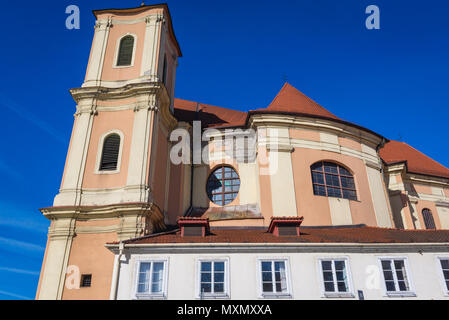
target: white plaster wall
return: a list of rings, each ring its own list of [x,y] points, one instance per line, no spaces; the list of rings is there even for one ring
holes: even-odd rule
[[[340,198],[328,197],[329,206],[332,220],[332,225],[352,225],[352,219],[349,200]]]
[[[437,209],[439,217],[441,224],[441,228],[444,229],[449,229],[449,207],[445,207],[437,206]]]
[[[384,227],[388,228],[392,227],[390,217],[386,196],[380,171],[373,168],[367,166],[366,168],[368,176],[369,184],[370,189],[374,207],[377,223],[379,227]]]
[[[241,184],[239,192],[240,194],[240,205],[251,204],[258,203],[260,205],[258,202],[258,198],[257,191],[260,190],[258,181],[257,168],[256,163],[238,163],[238,173],[240,177]]]
[[[305,252],[285,253],[281,249],[277,252],[255,253],[238,253],[234,252],[219,254],[199,253],[178,254],[174,253],[160,254],[145,254],[146,258],[168,259],[168,285],[167,298],[177,300],[196,299],[196,287],[198,279],[196,268],[197,258],[229,258],[230,299],[259,299],[259,288],[257,270],[257,263],[259,258],[288,258],[292,299],[337,299],[335,298],[325,298],[322,294],[320,273],[318,262],[320,258],[347,258],[349,265],[349,282],[355,297],[341,299],[358,299],[356,290],[362,290],[366,300],[383,299],[444,299],[449,300],[449,296],[444,290],[442,276],[438,257],[449,258],[449,252],[445,254],[433,253],[340,253],[318,252]],[[384,290],[383,279],[379,267],[379,257],[408,258],[408,277],[417,297],[387,297]],[[134,254],[129,257],[128,263],[121,263],[118,291],[118,299],[130,299],[133,294],[132,290],[135,279],[133,273],[135,260],[138,255]]]

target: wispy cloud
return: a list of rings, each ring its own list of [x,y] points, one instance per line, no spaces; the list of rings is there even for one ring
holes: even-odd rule
[[[9,165],[4,162],[0,159],[0,171],[4,173],[6,175],[15,180],[24,180],[24,176]]]
[[[0,295],[4,295],[12,297],[17,299],[28,300],[33,300],[32,298],[28,297],[13,293],[5,291],[1,291],[0,289]]]
[[[10,272],[13,273],[29,275],[38,276],[40,273],[37,271],[28,270],[13,268],[4,267],[0,267],[0,271]]]
[[[44,234],[48,231],[49,221],[40,214],[38,210],[34,209],[25,208],[15,203],[11,204],[6,202],[0,201],[0,226],[12,227],[13,228],[40,233],[44,233]]]
[[[40,119],[29,111],[22,107],[12,101],[2,93],[0,91],[0,105],[8,109],[13,112],[18,116],[22,118],[41,129],[61,143],[66,143],[66,139],[63,138],[63,135],[56,131],[51,125],[44,121]]]
[[[15,240],[16,239],[6,238],[0,237],[0,247],[7,249],[9,248],[14,250],[15,251],[20,250],[37,252],[41,252],[45,250],[45,248],[41,246],[32,243]]]

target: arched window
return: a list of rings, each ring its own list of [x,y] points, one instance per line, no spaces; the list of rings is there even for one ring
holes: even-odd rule
[[[117,170],[117,168],[120,146],[120,136],[117,134],[111,134],[104,139],[100,167],[100,171],[112,171]]]
[[[311,168],[312,178],[314,194],[322,196],[342,198],[353,200],[357,200],[357,195],[353,175],[348,170],[341,166],[334,163],[321,161],[312,165]]]
[[[166,84],[167,78],[167,67],[168,69],[167,62],[167,58],[168,57],[164,56],[163,68],[163,72],[162,81],[166,87],[167,86],[167,82]]]
[[[426,208],[422,210],[422,213],[426,229],[436,229],[436,228],[432,212],[431,211],[431,210]]]
[[[118,56],[117,61],[117,66],[130,66],[132,62],[133,53],[134,47],[134,37],[130,35],[123,37],[120,41]]]
[[[207,183],[206,189],[209,199],[216,204],[221,206],[226,205],[230,203],[236,198],[239,191],[240,185],[240,181],[239,177],[237,173],[232,167],[226,166],[221,166],[213,171],[209,177]]]

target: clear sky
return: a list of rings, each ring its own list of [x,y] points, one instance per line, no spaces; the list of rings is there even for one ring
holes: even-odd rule
[[[341,118],[361,125],[392,139],[405,141],[444,165],[449,166],[448,128],[449,124],[449,25],[447,1],[376,0],[248,1],[177,0],[168,2],[176,34],[183,53],[177,72],[176,97],[241,110],[261,108],[268,105],[287,79],[295,87]],[[1,123],[0,173],[2,180],[0,196],[0,299],[21,299],[34,298],[46,242],[47,221],[37,209],[50,206],[59,189],[73,122],[75,104],[67,89],[81,86],[84,78],[94,31],[93,9],[134,7],[140,5],[140,0],[76,0],[40,1],[4,1],[0,13],[0,25],[2,32],[0,93]],[[365,7],[375,3],[380,9],[380,30],[366,30],[365,25]],[[65,8],[73,3],[81,9],[81,29],[67,31]]]

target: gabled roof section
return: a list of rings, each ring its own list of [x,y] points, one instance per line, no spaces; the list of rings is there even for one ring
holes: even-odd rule
[[[380,155],[383,161],[388,165],[397,163],[406,162],[408,172],[413,173],[434,176],[438,177],[449,178],[449,169],[412,147],[406,143],[392,140],[386,144],[380,151]]]
[[[111,14],[127,16],[134,15],[141,13],[145,11],[153,9],[160,8],[166,11],[168,19],[168,23],[169,31],[170,35],[172,36],[175,43],[176,48],[178,52],[178,56],[182,58],[182,53],[174,32],[171,16],[168,6],[165,2],[161,4],[147,5],[142,5],[139,7],[128,8],[118,9],[109,9],[93,10],[92,12],[97,20],[99,14],[109,13]]]
[[[174,116],[180,121],[191,122],[195,120],[200,120],[203,128],[237,127],[245,125],[247,113],[240,111],[210,105],[191,101],[175,98],[174,101]]]
[[[268,107],[264,109],[259,109],[255,111],[279,112],[284,113],[284,112],[301,114],[328,118],[336,120],[341,120],[333,114],[308,97],[288,83],[286,82],[280,91],[273,100]]]

